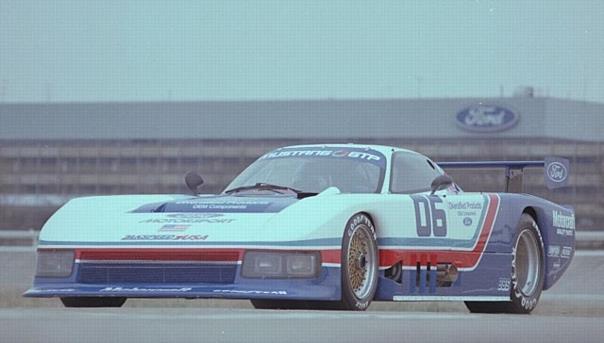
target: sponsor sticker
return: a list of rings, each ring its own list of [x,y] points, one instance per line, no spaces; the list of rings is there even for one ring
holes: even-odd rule
[[[40,292],[44,292],[61,293],[66,293],[75,292],[75,289],[71,288],[67,288],[63,289],[46,289],[40,290]]]
[[[560,255],[560,246],[554,245],[550,245],[548,248],[548,257],[559,257]]]
[[[187,234],[181,235],[160,234],[142,235],[138,235],[127,235],[121,238],[122,241],[205,241],[208,237],[208,235],[185,235]]]
[[[215,224],[227,224],[235,221],[235,219],[227,218],[215,218],[193,217],[165,217],[163,218],[153,218],[145,219],[138,222],[140,223],[153,224],[200,224],[204,223]],[[188,226],[184,225],[182,226]]]
[[[152,288],[130,287],[107,287],[100,290],[100,292],[188,292],[192,290],[192,288],[185,287],[181,288]]]
[[[568,215],[556,210],[554,210],[552,215],[553,221],[553,226],[563,228],[571,229],[575,230],[575,218],[574,214],[572,214]]]
[[[161,227],[158,231],[161,232],[182,232],[187,230],[190,226],[191,225],[184,225],[172,224],[168,224],[170,225],[165,225]]]
[[[180,208],[187,208],[193,211],[222,212],[262,212],[271,205],[271,201],[261,200],[231,200],[219,198],[220,199],[200,199],[181,201],[173,203]],[[220,220],[212,217],[208,218],[181,218],[178,220],[207,220],[211,222],[220,222]]]
[[[571,247],[563,247],[560,256],[563,258],[570,258],[573,252],[573,248]]]
[[[557,235],[561,236],[572,237],[574,234],[574,230],[566,229],[557,228],[556,231]]]
[[[497,290],[500,291],[509,291],[511,286],[511,279],[509,278],[499,278],[498,283]]]
[[[283,290],[266,291],[258,290],[236,290],[220,289],[216,289],[218,290],[213,290],[214,293],[218,293],[239,294],[249,294],[268,295],[288,295],[287,291]]]
[[[483,204],[479,202],[461,201],[450,201],[452,202],[448,202],[448,209],[451,210],[482,210],[483,206]]]
[[[167,217],[174,218],[188,218],[186,219],[194,218],[198,219],[202,218],[204,219],[215,218],[224,216],[224,214],[216,213],[170,213],[172,214],[167,214]]]

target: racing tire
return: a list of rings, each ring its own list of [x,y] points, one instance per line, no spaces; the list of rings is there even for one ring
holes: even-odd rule
[[[369,216],[363,213],[358,213],[349,219],[346,226],[342,242],[341,259],[341,286],[342,298],[336,309],[359,311],[363,311],[368,308],[375,295],[377,289],[379,268],[379,258],[376,233],[375,228]]]
[[[111,307],[115,308],[123,306],[127,299],[123,297],[62,297],[61,301],[65,307],[72,308],[103,307]]]
[[[342,297],[340,301],[267,300],[261,299],[250,300],[255,309],[278,309],[291,310],[295,309],[324,310],[342,310],[363,311],[368,308],[375,295],[377,288],[379,269],[377,239],[374,226],[370,218],[366,214],[360,213],[350,218],[346,226],[342,242],[341,259],[341,287]]]
[[[537,304],[543,289],[545,273],[545,262],[543,242],[537,223],[531,215],[525,213],[521,216],[516,233],[512,253],[512,269],[511,274],[510,297],[511,301],[507,302],[465,302],[467,308],[473,313],[501,313],[528,314],[532,312]]]

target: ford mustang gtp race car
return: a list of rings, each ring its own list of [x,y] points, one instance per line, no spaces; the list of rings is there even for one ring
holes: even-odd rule
[[[196,189],[203,181],[199,175],[190,172],[185,181],[195,195],[145,195],[88,197],[71,200],[51,217],[41,231],[37,253],[37,269],[33,287],[24,294],[30,297],[60,297],[66,307],[120,306],[129,298],[227,298],[250,299],[256,308],[326,308],[365,310],[372,301],[464,301],[471,312],[530,313],[535,307],[542,291],[552,287],[568,267],[574,254],[575,217],[573,210],[530,195],[507,192],[518,189],[524,167],[545,167],[549,181],[562,183],[568,176],[568,165],[563,162],[455,162],[436,164],[428,158],[412,151],[391,147],[348,145],[308,145],[281,148],[263,155],[246,169],[220,195],[198,195]],[[506,193],[465,193],[441,168],[501,167],[507,169]]]

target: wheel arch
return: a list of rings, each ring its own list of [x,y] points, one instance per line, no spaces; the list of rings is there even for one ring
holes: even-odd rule
[[[358,214],[362,214],[368,217],[372,224],[377,235],[378,229],[378,227],[375,220],[374,215],[367,211],[361,211],[356,213],[352,216],[354,216]],[[379,246],[378,247],[379,249]]]
[[[532,218],[535,222],[537,225],[537,229],[539,232],[543,245],[543,249],[545,250],[547,248],[546,243],[546,238],[545,238],[548,234],[547,230],[546,230],[544,225],[541,225],[540,221],[542,217],[541,215],[540,217],[538,210],[532,206],[528,206],[523,209],[522,214],[527,214],[532,217]]]
[[[538,224],[538,215],[536,210],[531,206],[526,206],[528,207],[525,207],[522,213],[525,214],[523,213],[529,214]]]
[[[545,269],[545,280],[543,290],[547,290],[553,286],[561,276],[568,266],[568,262],[563,266],[559,265],[562,261],[558,256],[550,256],[549,252],[550,248],[550,245],[561,248],[564,244],[561,237],[557,235],[555,229],[552,224],[551,211],[556,208],[550,206],[532,206],[525,206],[522,213],[528,214],[535,220],[543,245],[543,249]]]

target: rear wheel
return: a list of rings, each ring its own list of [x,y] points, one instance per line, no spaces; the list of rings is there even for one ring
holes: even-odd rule
[[[471,312],[478,313],[505,313],[528,314],[535,308],[542,292],[544,280],[544,252],[543,243],[538,226],[534,219],[530,215],[525,213],[520,219],[512,254],[513,254],[511,279],[511,301],[507,302],[466,302],[466,305]]]
[[[62,297],[61,301],[65,307],[72,308],[98,307],[121,307],[126,302],[126,298],[120,297]]]

